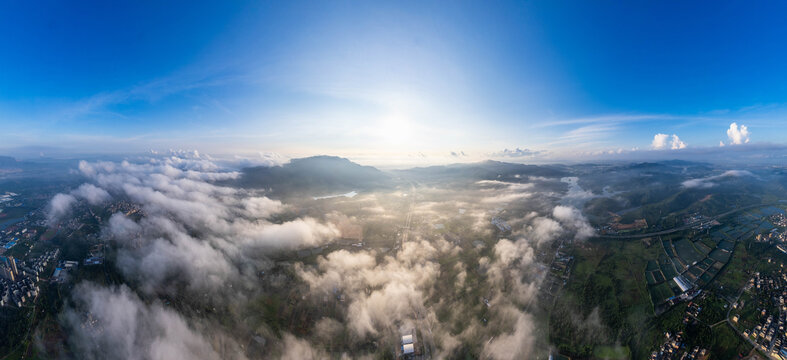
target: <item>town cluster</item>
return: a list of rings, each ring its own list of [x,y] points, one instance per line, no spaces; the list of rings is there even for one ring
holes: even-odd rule
[[[756,298],[748,301],[756,301],[756,311],[754,315],[757,325],[751,328],[743,327],[742,315],[737,313],[733,315],[731,320],[735,324],[745,328],[742,332],[743,336],[748,339],[764,353],[775,359],[787,360],[787,333],[784,328],[787,321],[787,286],[787,273],[781,270],[770,275],[755,273],[744,290],[753,292]],[[733,310],[740,311],[744,310],[745,302],[741,301],[733,304]]]
[[[671,334],[670,332],[665,332],[665,342],[656,350],[652,352],[649,358],[651,360],[707,360],[710,354],[707,349],[701,348],[698,346],[691,348],[686,345],[683,337],[683,333],[679,332],[675,334]]]

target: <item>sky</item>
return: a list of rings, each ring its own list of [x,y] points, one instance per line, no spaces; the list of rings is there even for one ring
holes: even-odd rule
[[[676,3],[531,1],[527,2],[351,2],[199,2],[119,1],[115,2],[9,1],[0,6],[0,125],[3,130],[0,153],[47,155],[134,152],[169,149],[193,149],[212,154],[281,154],[289,158],[329,153],[373,163],[442,162],[494,158],[522,161],[557,160],[597,156],[643,158],[767,148],[782,153],[787,126],[787,24],[783,20],[787,2]]]

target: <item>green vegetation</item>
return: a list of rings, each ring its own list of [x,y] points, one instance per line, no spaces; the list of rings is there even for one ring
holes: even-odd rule
[[[729,305],[725,300],[712,293],[708,293],[697,302],[702,309],[698,317],[700,321],[707,325],[712,325],[717,323],[726,319],[727,309]]]
[[[591,243],[576,249],[574,274],[556,303],[550,319],[550,340],[557,345],[561,353],[582,357],[596,356],[596,348],[603,352],[615,347],[610,344],[620,343],[623,348],[629,348],[636,359],[645,354],[637,349],[650,348],[642,344],[643,338],[642,325],[652,320],[653,310],[646,286],[645,271],[649,259],[657,258],[657,253],[663,250],[657,246],[646,248],[639,241],[604,241]]]
[[[683,332],[686,344],[709,349],[714,358],[732,358],[751,350],[751,346],[737,335],[726,323],[727,308],[752,271],[765,270],[776,265],[765,260],[771,256],[783,256],[767,246],[750,242],[753,222],[760,223],[762,214],[748,211],[744,222],[738,217],[723,228],[699,233],[691,230],[662,237],[659,246],[646,247],[642,242],[609,240],[595,242],[576,248],[574,273],[558,300],[551,314],[549,332],[551,341],[558,346],[560,352],[574,357],[621,358],[642,359],[663,342],[665,332]],[[706,284],[705,294],[696,300],[702,308],[697,320],[687,316],[685,303],[679,303],[655,317],[653,305],[661,304],[678,293],[677,285],[671,280],[679,271],[686,271],[684,275],[702,286]],[[676,268],[676,264],[686,264],[686,268]],[[631,269],[640,269],[636,274]]]
[[[712,335],[713,341],[710,347],[711,352],[717,359],[731,359],[738,358],[740,355],[747,354],[752,350],[752,346],[742,338],[725,322],[713,328]]]
[[[593,356],[597,358],[614,360],[619,359],[623,360],[631,358],[631,353],[629,348],[624,346],[597,346],[594,351]]]
[[[668,282],[664,282],[660,284],[650,287],[650,292],[652,303],[655,305],[661,304],[676,294],[672,291],[671,281]]]

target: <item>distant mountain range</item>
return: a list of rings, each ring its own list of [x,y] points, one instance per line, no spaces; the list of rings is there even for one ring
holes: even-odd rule
[[[570,174],[561,166],[540,166],[488,161],[478,163],[423,167],[385,172],[370,166],[363,166],[344,158],[329,156],[316,156],[307,158],[295,159],[284,165],[271,167],[263,166],[245,168],[241,177],[233,183],[237,186],[266,189],[275,195],[285,196],[298,195],[319,196],[351,191],[359,191],[390,188],[408,181],[464,183],[487,179],[511,180],[523,175],[525,180],[529,176],[559,178]]]
[[[393,171],[397,175],[414,180],[426,182],[437,181],[467,181],[490,180],[495,179],[510,180],[525,176],[556,178],[569,176],[569,173],[564,166],[546,165],[531,165],[510,163],[488,160],[479,163],[457,164],[438,166],[423,167]]]
[[[0,168],[7,168],[15,166],[17,166],[17,162],[15,158],[6,156],[0,156]]]

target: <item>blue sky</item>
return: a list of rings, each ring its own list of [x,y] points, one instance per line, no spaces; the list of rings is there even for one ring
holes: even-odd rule
[[[216,154],[249,154],[272,151],[292,157],[326,153],[366,159],[446,159],[464,152],[467,159],[503,156],[503,149],[529,149],[518,153],[554,159],[602,153],[642,153],[654,150],[656,133],[671,137],[657,153],[672,158],[677,152],[719,147],[720,143],[741,147],[784,142],[787,126],[787,27],[783,20],[787,4],[780,2],[741,3],[543,2],[285,2],[276,3],[226,2],[39,2],[12,1],[0,5],[0,116],[0,125],[5,131],[0,153],[48,146],[64,153],[132,152],[150,149],[189,148]],[[746,144],[735,145],[727,132],[733,122],[747,127]],[[672,146],[672,134],[678,135],[681,146]]]

